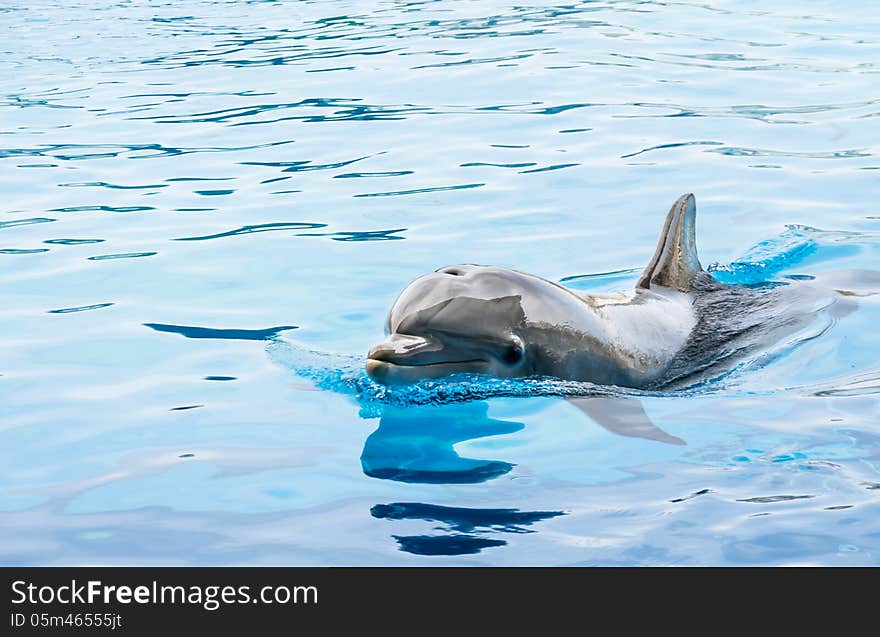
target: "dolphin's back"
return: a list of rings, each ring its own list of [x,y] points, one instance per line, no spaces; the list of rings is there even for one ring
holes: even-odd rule
[[[798,284],[772,283],[757,286],[725,285],[703,270],[699,260],[695,235],[696,206],[693,194],[685,194],[678,199],[669,210],[654,253],[636,285],[636,292],[646,296],[664,289],[681,293],[688,298],[693,319],[687,336],[669,335],[681,345],[667,361],[666,369],[653,380],[651,387],[686,385],[722,374],[743,360],[809,324],[815,318],[816,312],[805,311],[805,307],[817,307],[817,292]]]
[[[666,372],[655,387],[680,387],[719,377],[744,362],[772,356],[780,345],[792,341],[792,336],[818,323],[820,313],[839,300],[834,291],[800,282],[769,282],[755,286],[737,285],[724,285],[716,283],[693,293],[693,305],[697,320],[685,344],[672,360]]]

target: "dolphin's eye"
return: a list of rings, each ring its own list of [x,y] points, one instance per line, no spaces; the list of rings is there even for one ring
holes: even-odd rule
[[[507,346],[503,354],[503,359],[506,364],[511,365],[517,364],[522,360],[524,353],[522,345],[518,343],[512,343]]]

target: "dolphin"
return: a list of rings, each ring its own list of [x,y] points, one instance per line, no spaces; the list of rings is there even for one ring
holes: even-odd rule
[[[448,266],[413,280],[395,300],[386,322],[386,339],[370,349],[365,364],[369,377],[389,386],[459,373],[474,373],[506,378],[544,376],[642,390],[669,389],[688,386],[728,371],[745,358],[769,349],[811,324],[821,310],[838,317],[848,313],[847,299],[859,294],[832,289],[842,281],[819,285],[816,277],[800,276],[759,285],[730,285],[719,282],[701,267],[695,237],[696,204],[693,193],[680,196],[668,212],[654,252],[633,290],[616,294],[582,294],[532,274],[499,267],[468,264]],[[598,398],[574,401],[586,414],[619,433],[683,444],[652,425],[637,402]]]

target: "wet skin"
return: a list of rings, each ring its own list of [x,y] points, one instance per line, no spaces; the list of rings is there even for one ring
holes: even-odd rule
[[[411,283],[394,304],[388,319],[389,338],[371,349],[367,361],[367,371],[377,382],[404,383],[460,372],[482,373],[500,377],[547,376],[625,386],[641,386],[657,379],[669,357],[682,347],[696,319],[684,293],[671,290],[644,291],[628,296],[582,297],[556,284],[533,275],[491,266],[463,265],[445,268],[424,276]],[[651,322],[642,319],[646,309],[652,314]]]
[[[692,195],[684,195],[670,208],[654,254],[634,290],[616,295],[581,295],[535,275],[493,266],[461,265],[445,267],[416,279],[404,289],[391,308],[386,325],[387,338],[369,351],[365,370],[375,381],[385,384],[410,383],[457,373],[478,373],[501,377],[548,376],[591,383],[645,389],[667,386],[698,374],[713,374],[760,347],[766,347],[810,323],[819,312],[836,304],[844,297],[813,282],[778,283],[759,286],[722,285],[701,269],[695,246],[695,203]]]

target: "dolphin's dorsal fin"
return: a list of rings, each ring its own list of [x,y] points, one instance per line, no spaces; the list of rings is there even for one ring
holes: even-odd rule
[[[694,195],[689,193],[680,197],[672,206],[666,218],[653,256],[646,267],[637,284],[637,288],[648,289],[656,285],[687,292],[693,289],[695,282],[703,271],[698,257],[695,236],[695,219],[696,211]]]

